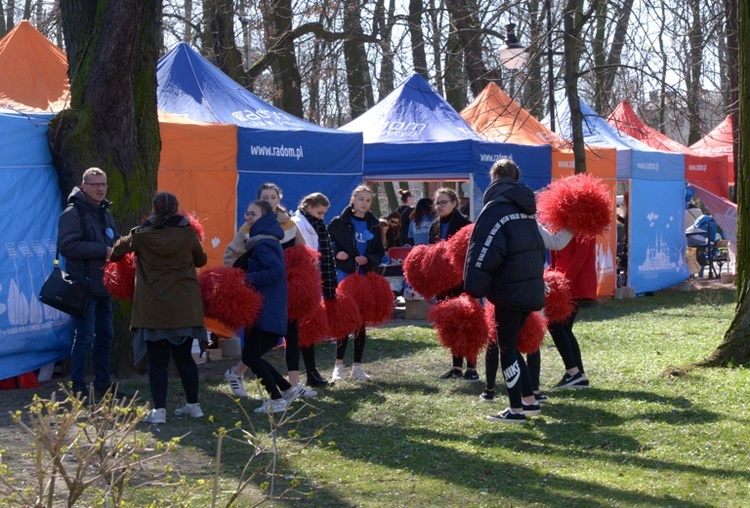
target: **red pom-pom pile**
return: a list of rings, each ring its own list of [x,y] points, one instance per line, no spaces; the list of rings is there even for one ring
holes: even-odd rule
[[[465,226],[455,233],[451,238],[447,240],[449,253],[450,252],[453,264],[463,273],[464,268],[471,235],[474,228],[474,223]]]
[[[319,305],[322,295],[322,283],[320,273],[317,267],[319,253],[304,245],[297,245],[284,250],[287,273],[287,308],[289,321],[299,320],[314,312]]]
[[[394,295],[389,282],[383,277],[373,272],[368,272],[366,278],[370,286],[371,295],[370,300],[371,311],[363,316],[368,325],[376,326],[390,321],[393,312],[394,300]]]
[[[430,248],[428,245],[416,245],[410,252],[404,261],[402,266],[406,282],[418,293],[428,300],[435,296],[435,293],[429,293],[428,288],[430,285],[429,276],[425,270],[423,270],[424,260]]]
[[[324,298],[324,303],[328,325],[328,335],[333,338],[343,338],[362,327],[363,321],[360,316],[358,306],[354,299],[337,289],[337,298],[330,300]]]
[[[544,339],[547,328],[547,321],[543,315],[539,312],[532,312],[526,320],[518,335],[517,350],[524,354],[530,354],[538,351]]]
[[[107,262],[104,268],[103,282],[109,293],[113,297],[119,300],[132,300],[135,287],[135,277],[136,271],[135,256],[133,252],[129,252],[124,258],[116,262]]]
[[[566,320],[572,313],[575,307],[570,284],[562,272],[555,269],[547,268],[544,273],[544,278],[547,291],[546,290],[544,314],[549,323],[561,322]]]
[[[204,306],[204,315],[220,322],[233,329],[242,327],[251,328],[259,316],[263,304],[261,295],[245,283],[245,272],[239,268],[229,267],[217,267],[202,272],[198,277]]]
[[[299,321],[299,343],[300,347],[308,347],[316,343],[324,341],[329,334],[326,310],[321,300],[314,310]]]
[[[199,220],[193,215],[181,210],[179,214],[184,216],[188,219],[190,227],[195,230],[199,240],[202,242],[205,238],[205,232],[203,227]]]
[[[428,312],[428,320],[433,323],[439,340],[443,346],[450,350],[453,355],[458,355],[470,358],[475,358],[487,343],[489,332],[484,309],[480,302],[464,294],[458,297],[446,300],[432,306]]]
[[[428,275],[426,283],[427,285],[426,291],[431,295],[440,295],[449,292],[462,284],[463,278],[463,267],[459,268],[453,262],[451,254],[449,250],[447,242],[442,241],[435,244],[431,245],[424,258],[422,270]],[[425,295],[420,290],[419,293]]]
[[[551,231],[556,232],[566,228],[571,231],[577,236],[592,237],[600,234],[609,227],[612,218],[613,204],[609,190],[601,180],[586,174],[578,174],[554,181],[545,189],[537,195],[537,216],[539,221],[547,225]]]

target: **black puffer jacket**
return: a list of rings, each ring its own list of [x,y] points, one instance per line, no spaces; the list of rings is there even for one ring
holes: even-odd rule
[[[545,290],[543,276],[545,257],[544,244],[535,219],[536,207],[534,194],[528,186],[510,179],[504,178],[493,181],[484,194],[484,208],[477,219],[470,241],[464,273],[464,290],[473,297],[486,297],[494,305],[527,311],[541,310],[545,302]]]
[[[336,259],[336,268],[350,275],[356,271],[355,257],[359,255],[355,240],[355,230],[352,217],[353,210],[351,206],[347,206],[340,215],[334,218],[328,225],[328,229],[331,239],[334,256],[341,251],[346,252],[349,256],[347,260]],[[365,216],[369,230],[373,237],[367,244],[366,256],[369,262],[366,266],[367,271],[377,270],[385,253],[378,219],[369,211]]]
[[[457,232],[465,226],[472,222],[456,208],[452,213],[450,217],[446,236],[445,240],[449,239]],[[429,235],[429,243],[432,244],[439,242],[441,239],[441,220],[438,216],[430,226]]]
[[[73,280],[82,281],[88,276],[90,283],[90,294],[94,296],[110,296],[103,283],[103,268],[106,262],[107,248],[112,247],[119,237],[114,220],[108,208],[112,203],[106,199],[99,205],[94,205],[85,195],[80,187],[74,187],[68,198],[68,206],[62,213],[59,220],[57,243],[60,254],[66,258],[66,269]],[[82,222],[79,210],[83,212],[84,232],[81,226]],[[88,262],[88,275],[84,272]]]

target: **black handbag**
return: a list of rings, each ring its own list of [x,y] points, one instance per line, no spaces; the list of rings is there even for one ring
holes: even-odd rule
[[[42,287],[40,292],[39,299],[43,303],[73,316],[85,319],[88,309],[89,293],[90,289],[88,280],[84,281],[75,281],[59,267],[59,261],[56,257],[53,270]]]

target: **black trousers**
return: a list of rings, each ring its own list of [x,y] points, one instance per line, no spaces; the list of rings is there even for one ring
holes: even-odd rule
[[[171,355],[175,360],[176,366],[181,379],[187,402],[192,404],[198,402],[199,385],[198,370],[191,353],[193,338],[188,338],[181,345],[173,345],[168,340],[146,341],[147,346],[149,369],[149,382],[154,408],[166,408],[168,381],[168,368]]]
[[[262,358],[263,355],[278,345],[280,339],[279,335],[256,329],[245,330],[244,339],[244,347],[242,353],[242,362],[247,365],[259,380],[269,394],[272,399],[280,399],[282,396],[280,392],[285,391],[291,388],[291,384],[278,372],[274,366]]]

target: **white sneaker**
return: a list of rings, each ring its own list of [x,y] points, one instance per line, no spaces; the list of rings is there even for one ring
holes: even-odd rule
[[[283,398],[289,403],[298,398],[312,398],[317,396],[319,392],[306,387],[300,383],[293,387],[282,393]]]
[[[174,413],[177,416],[189,416],[193,418],[199,418],[204,416],[199,403],[189,404],[191,403],[186,403],[183,407],[175,410]]]
[[[262,405],[254,410],[254,412],[259,413],[273,413],[286,411],[287,407],[287,401],[283,398],[276,400],[270,399],[265,401]]]
[[[350,379],[369,380],[370,376],[365,373],[361,366],[357,365],[358,366],[353,366],[350,375]]]
[[[166,408],[160,408],[158,409],[153,409],[144,417],[142,421],[146,423],[157,424],[162,424],[166,423]]]
[[[245,398],[249,397],[244,387],[243,381],[243,377],[237,375],[233,373],[231,368],[225,372],[224,376],[229,384],[232,391],[236,396]]]
[[[338,381],[344,380],[345,376],[344,375],[344,365],[342,364],[336,364],[331,378],[333,382]]]

